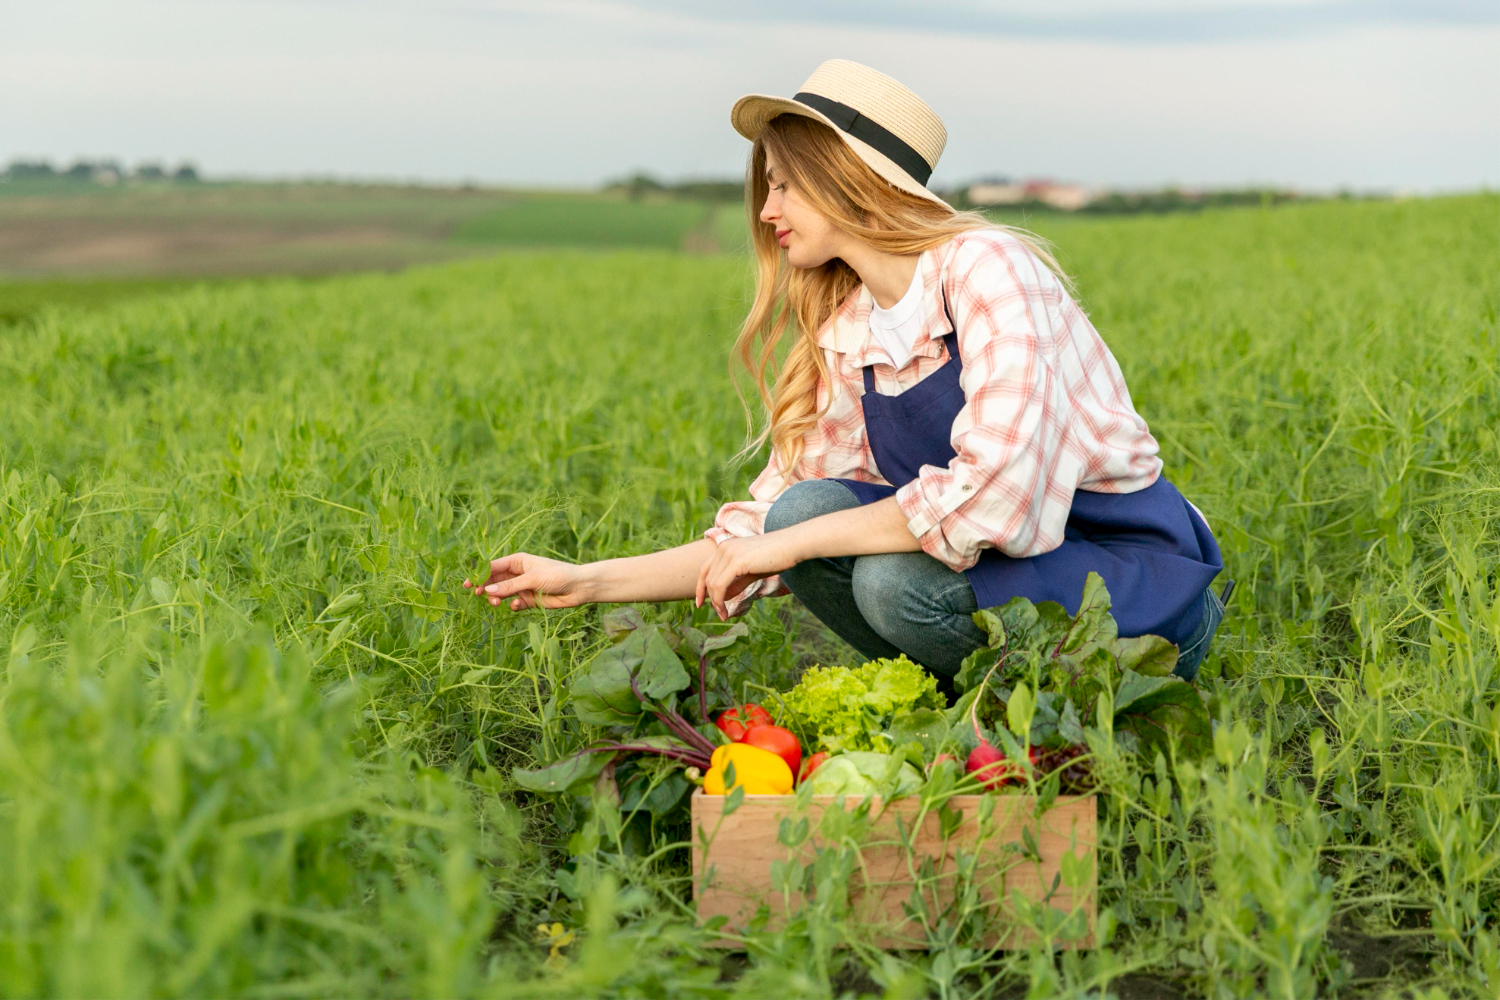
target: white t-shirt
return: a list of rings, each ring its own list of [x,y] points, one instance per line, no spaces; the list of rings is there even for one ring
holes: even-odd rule
[[[873,339],[889,354],[895,367],[901,369],[910,358],[916,341],[923,331],[924,321],[922,306],[923,283],[921,267],[916,267],[911,284],[900,301],[890,308],[885,309],[872,302],[869,325]]]

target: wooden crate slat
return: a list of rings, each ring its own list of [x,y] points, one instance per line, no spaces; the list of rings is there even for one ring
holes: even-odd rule
[[[915,825],[921,806],[917,797],[871,803],[872,827],[861,848],[861,865],[851,890],[852,918],[872,930],[876,943],[889,948],[924,948],[923,928],[904,911],[914,884],[911,873],[925,857],[932,858],[936,879],[923,887],[928,907],[948,905],[956,877],[954,855],[958,850],[979,851],[976,879],[982,897],[1000,908],[991,944],[1021,948],[1035,938],[1030,929],[1007,924],[1010,892],[1036,902],[1057,884],[1049,905],[1065,912],[1082,909],[1088,935],[1066,946],[1091,948],[1097,919],[1096,804],[1095,796],[1062,796],[1039,818],[1033,817],[1035,798],[1029,795],[993,795],[994,811],[983,844],[978,844],[981,795],[953,796],[948,807],[962,812],[963,819],[944,843],[937,811],[929,812]],[[822,813],[836,803],[836,796],[814,796],[804,814],[796,811],[796,796],[746,796],[730,816],[723,815],[725,797],[704,795],[699,789],[692,798],[694,894],[700,923],[716,916],[728,917],[727,929],[743,928],[763,902],[770,906],[772,928],[785,922],[786,906],[782,894],[772,889],[772,864],[778,860],[804,864],[813,860]],[[777,837],[784,817],[795,821],[806,816],[811,833],[796,850],[783,845]],[[1086,865],[1086,877],[1076,892],[1060,879],[1063,854],[1070,852]],[[1023,858],[1023,829],[1030,827],[1040,860]],[[904,849],[900,831],[904,822],[913,850]],[[790,898],[794,910],[802,901],[799,894]],[[858,804],[847,799],[846,812]],[[727,938],[716,943],[734,948]]]

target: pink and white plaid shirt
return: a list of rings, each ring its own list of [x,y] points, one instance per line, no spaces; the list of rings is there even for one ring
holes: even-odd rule
[[[1043,263],[1014,237],[996,229],[967,232],[920,255],[925,325],[911,357],[899,371],[869,332],[872,295],[861,284],[816,335],[832,379],[817,386],[816,406],[828,408],[805,438],[806,451],[791,477],[784,476],[775,456],[750,487],[752,500],[724,504],[705,535],[717,542],[761,533],[769,507],[792,482],[813,478],[843,478],[885,484],[868,446],[861,402],[863,365],[874,363],[876,391],[897,396],[946,363],[944,289],[956,325],[966,403],[952,423],[951,442],[957,456],[945,467],[927,465],[895,494],[911,531],[926,552],[959,572],[973,566],[986,546],[1017,558],[1046,553],[1061,544],[1075,489],[1128,494],[1150,486],[1162,471],[1157,442],[1134,409],[1118,363],[1081,309]],[[727,605],[731,616],[741,614],[754,599],[788,593],[778,575],[754,582]]]

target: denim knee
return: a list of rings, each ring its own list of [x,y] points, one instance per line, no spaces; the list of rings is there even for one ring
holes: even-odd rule
[[[928,668],[947,675],[956,671],[961,660],[987,639],[970,617],[977,608],[970,584],[962,573],[957,573],[925,553],[911,552],[860,556],[855,563],[852,582],[855,601],[861,615],[875,632]]]
[[[1177,663],[1172,673],[1189,682],[1193,682],[1203,659],[1208,651],[1217,628],[1226,613],[1226,608],[1218,594],[1208,587],[1203,593],[1201,600],[1203,608],[1199,623],[1191,635],[1181,643]]]
[[[797,482],[788,487],[774,503],[765,517],[764,530],[769,531],[779,530],[825,514],[859,506],[859,502],[852,491],[839,482],[823,479],[812,479]]]

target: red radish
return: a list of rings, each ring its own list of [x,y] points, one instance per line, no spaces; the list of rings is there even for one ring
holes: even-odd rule
[[[983,788],[995,790],[1022,778],[1022,770],[1012,762],[1008,760],[1000,750],[987,742],[982,742],[969,754],[966,764],[966,772],[979,778]],[[1028,753],[1033,765],[1040,754],[1038,747],[1032,747]]]
[[[935,770],[942,763],[951,761],[956,763],[956,759],[952,754],[942,753],[936,756],[928,769],[929,773]]]
[[[990,790],[995,790],[1009,783],[1012,769],[1004,755],[999,749],[988,743],[980,743],[969,755],[966,762],[966,772],[979,778],[983,787]]]

